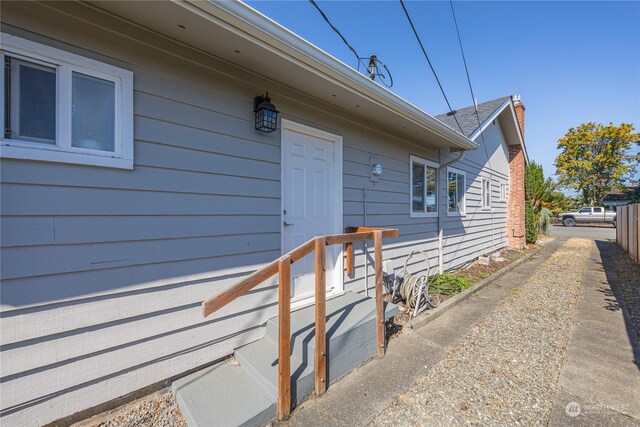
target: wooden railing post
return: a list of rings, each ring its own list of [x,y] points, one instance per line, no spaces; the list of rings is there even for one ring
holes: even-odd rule
[[[326,390],[326,382],[327,378],[326,365],[326,241],[324,237],[317,237],[315,243],[315,391],[317,396],[324,394]]]
[[[278,340],[278,398],[277,407],[279,420],[283,420],[290,415],[291,407],[291,387],[290,364],[290,302],[291,280],[291,259],[288,255],[278,260],[279,282],[279,302],[278,309],[279,313]]]
[[[382,256],[382,231],[377,230],[373,232],[374,236],[374,258],[375,280],[375,294],[376,316],[376,325],[377,353],[378,357],[384,356],[385,348],[385,332],[383,298]]]
[[[346,243],[345,247],[346,257],[346,272],[348,275],[352,275],[354,271],[354,246],[353,242],[348,242],[350,243]]]

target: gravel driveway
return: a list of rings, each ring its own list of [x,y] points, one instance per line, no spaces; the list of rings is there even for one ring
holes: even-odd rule
[[[372,424],[380,426],[417,425],[546,425],[553,405],[555,389],[576,310],[576,304],[582,292],[581,282],[594,241],[572,237],[560,247],[522,287],[514,289],[510,298],[480,323],[441,360],[374,420]]]

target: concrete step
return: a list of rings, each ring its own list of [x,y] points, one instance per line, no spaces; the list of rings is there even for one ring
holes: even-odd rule
[[[326,307],[327,319],[326,323],[327,347],[327,353],[330,357],[339,358],[350,349],[360,347],[375,337],[375,299],[351,292],[347,292],[339,296],[329,299]],[[313,360],[315,349],[315,306],[310,306],[296,311],[291,314],[292,348],[292,356],[296,357],[301,360]],[[266,337],[277,343],[278,331],[278,316],[267,321]],[[398,311],[398,306],[394,304],[385,302],[385,321],[396,315]]]
[[[237,349],[234,354],[239,363],[263,386],[277,402],[278,345],[270,339],[265,337],[261,339]],[[313,359],[303,361],[292,355],[290,362],[292,401],[293,407],[299,402],[303,401],[313,392],[314,382],[314,363]]]
[[[278,368],[277,317],[267,322],[265,337],[237,349],[233,355],[237,363],[225,362],[203,370],[174,382],[172,388],[189,426],[210,426],[263,425],[275,417],[277,405],[277,372]],[[327,368],[329,385],[376,355],[375,315],[375,299],[348,292],[327,302]],[[299,405],[313,392],[314,384],[315,329],[315,307],[311,306],[293,312],[291,316],[292,343],[291,372],[292,405]],[[385,304],[385,317],[389,318],[398,312],[397,305]]]
[[[225,426],[257,426],[266,424],[276,416],[276,398],[261,386],[258,382],[247,370],[230,360],[215,365],[174,381],[171,387],[183,415],[189,426],[194,427]]]

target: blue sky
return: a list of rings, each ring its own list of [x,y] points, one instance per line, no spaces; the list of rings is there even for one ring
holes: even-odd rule
[[[587,121],[632,123],[638,129],[640,125],[640,2],[455,1],[454,5],[475,93],[480,102],[519,92],[526,107],[526,140],[530,158],[542,164],[547,177],[553,174],[557,140],[571,127]],[[408,24],[398,1],[318,1],[320,7],[361,56],[376,54],[389,67],[394,79],[392,91],[433,115],[447,111],[447,107]],[[449,1],[405,1],[407,6],[454,110],[472,104],[456,36]],[[347,64],[356,67],[355,57],[307,0],[293,1],[247,1],[248,4]]]

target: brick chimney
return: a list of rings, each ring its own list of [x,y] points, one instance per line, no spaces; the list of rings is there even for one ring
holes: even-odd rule
[[[507,243],[510,249],[521,249],[526,246],[525,225],[525,188],[524,184],[525,164],[525,159],[523,150],[521,144],[509,145],[509,190],[507,225]],[[524,121],[525,107],[520,100],[520,95],[513,95],[512,99],[522,137],[524,142]]]
[[[520,95],[517,94],[512,96],[514,107],[516,113],[517,119],[523,139],[524,141],[525,129],[524,125],[525,113],[525,107],[522,103],[520,99]]]

